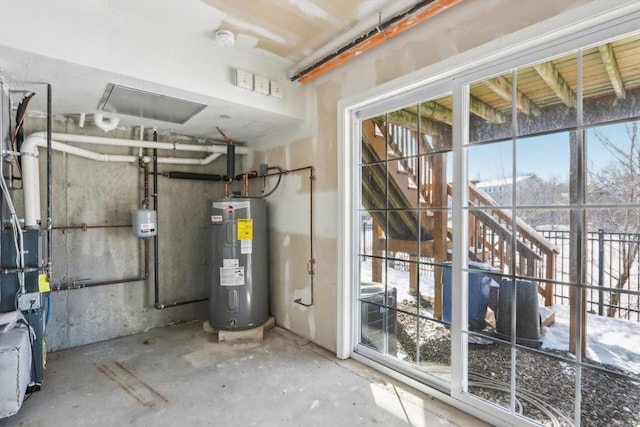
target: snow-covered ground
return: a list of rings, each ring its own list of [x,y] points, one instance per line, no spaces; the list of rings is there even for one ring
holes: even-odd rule
[[[617,367],[636,374],[640,374],[640,323],[613,318],[604,317],[588,313],[587,318],[587,352],[586,357],[592,360]],[[569,305],[557,305],[550,308],[556,311],[555,322],[552,326],[544,328],[541,335],[543,349],[555,349],[567,351],[569,347]],[[398,301],[414,299],[409,295],[409,272],[388,268],[387,273],[387,282],[389,287],[396,287]],[[433,297],[434,293],[434,283],[432,278],[421,276],[420,281],[421,295]],[[371,281],[371,262],[361,262],[360,266],[361,282]]]

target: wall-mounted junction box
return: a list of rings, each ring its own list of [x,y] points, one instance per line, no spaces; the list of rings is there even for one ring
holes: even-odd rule
[[[256,75],[255,78],[255,86],[254,88],[256,92],[264,94],[269,95],[270,87],[270,82],[268,78],[261,76]]]
[[[26,311],[38,309],[41,307],[41,294],[38,292],[33,292],[29,293],[26,293],[18,296],[18,309],[22,311]]]
[[[248,71],[240,70],[236,70],[236,85],[245,89],[253,90],[254,86],[253,87],[254,81],[254,75]]]
[[[277,82],[272,80],[270,83],[270,94],[272,97],[279,98],[283,98],[283,88],[281,84]]]

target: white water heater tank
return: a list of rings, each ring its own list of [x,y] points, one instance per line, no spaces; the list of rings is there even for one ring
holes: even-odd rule
[[[133,234],[137,237],[144,239],[158,235],[157,234],[157,214],[155,210],[149,209],[138,209],[133,211],[132,212],[132,218]]]

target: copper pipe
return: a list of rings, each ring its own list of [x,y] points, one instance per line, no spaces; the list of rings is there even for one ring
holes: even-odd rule
[[[337,53],[334,53],[322,59],[291,78],[292,82],[296,80],[301,83],[305,83],[327,72],[348,61],[393,37],[394,37],[419,24],[461,1],[462,0],[431,0],[422,2],[419,6],[411,9],[401,16],[397,16],[377,26],[367,34],[338,49]]]
[[[310,308],[314,303],[314,294],[315,268],[316,260],[314,256],[314,232],[313,197],[314,182],[316,179],[314,166],[310,166],[284,171],[284,174],[301,171],[309,169],[309,201],[310,209],[309,224],[310,246],[310,258],[307,266],[307,270],[310,280],[310,303],[304,303],[301,298],[295,299],[293,302]]]
[[[144,273],[142,276],[119,279],[107,280],[95,282],[83,283],[79,281],[74,281],[66,283],[54,285],[52,286],[52,290],[58,291],[65,290],[81,289],[82,288],[102,286],[106,285],[142,281],[146,281],[149,277],[149,256],[148,252],[149,246],[149,240],[144,240]]]
[[[256,171],[252,171],[244,174],[243,181],[244,179],[244,185],[245,197],[249,197],[249,181],[252,176],[257,178],[258,174]]]
[[[54,290],[69,290],[90,287],[94,287],[115,284],[142,281],[146,281],[149,277],[149,240],[145,239],[143,247],[144,253],[144,264],[142,276],[121,279],[105,280],[96,282],[82,283],[78,281],[74,281],[67,283],[52,286]],[[102,228],[113,228],[132,227],[132,224],[114,225],[97,225],[89,226],[83,222],[80,226],[72,226],[52,227],[53,230],[60,230],[79,229],[83,231],[87,231],[87,229]],[[142,162],[139,162],[139,166],[144,170],[144,199],[148,204],[149,192],[149,175],[148,166]]]

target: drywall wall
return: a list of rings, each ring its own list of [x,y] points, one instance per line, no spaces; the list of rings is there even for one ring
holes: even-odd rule
[[[260,142],[263,148],[252,157],[255,163],[278,164],[288,169],[312,164],[317,170],[314,216],[318,219],[313,230],[317,263],[315,278],[315,305],[308,308],[294,303],[295,298],[309,296],[309,279],[305,268],[310,235],[301,222],[309,213],[307,184],[300,178],[285,178],[289,183],[270,199],[276,206],[271,210],[272,256],[271,284],[272,290],[272,309],[279,324],[331,350],[336,350],[337,288],[336,262],[338,230],[338,200],[337,161],[338,157],[337,134],[337,107],[340,100],[351,97],[487,43],[498,41],[504,36],[564,13],[566,17],[559,26],[571,22],[572,10],[587,7],[604,10],[625,2],[580,0],[569,2],[560,2],[548,0],[530,1],[496,0],[466,0],[411,30],[356,58],[306,85],[310,102],[307,108],[310,114],[304,126]]]
[[[47,345],[49,350],[61,349],[135,333],[157,326],[206,318],[207,302],[203,302],[159,310],[154,309],[153,243],[149,247],[149,280],[62,291],[52,291],[51,296],[52,309],[47,332]],[[158,177],[158,190],[160,290],[161,302],[166,303],[209,297],[206,282],[207,260],[207,200],[221,198],[225,187],[220,183],[180,180]],[[142,169],[136,164],[97,162],[54,151],[52,156],[53,174],[53,226],[104,225],[131,224],[131,211],[139,206],[144,197]],[[77,230],[54,230],[52,234],[53,258],[52,288],[59,283],[77,282],[84,283],[138,277],[143,274],[144,254],[142,241],[134,236],[130,227]],[[56,121],[52,124],[56,132],[134,139],[139,139],[139,129],[118,129],[106,134],[88,122],[81,130],[73,120]],[[173,170],[223,174],[227,165],[223,156],[207,166],[158,165],[159,172]],[[46,149],[40,149],[40,180],[42,219],[46,218]],[[84,148],[112,154],[138,154],[138,149],[76,144]],[[44,119],[27,118],[25,135],[45,129]],[[205,157],[200,153],[170,153],[158,149],[158,156]],[[15,201],[19,212],[23,209],[21,190],[14,190]],[[170,135],[159,135],[159,141],[172,141]],[[152,135],[148,130],[144,138],[151,141]],[[151,194],[153,179],[150,175],[149,182]]]

